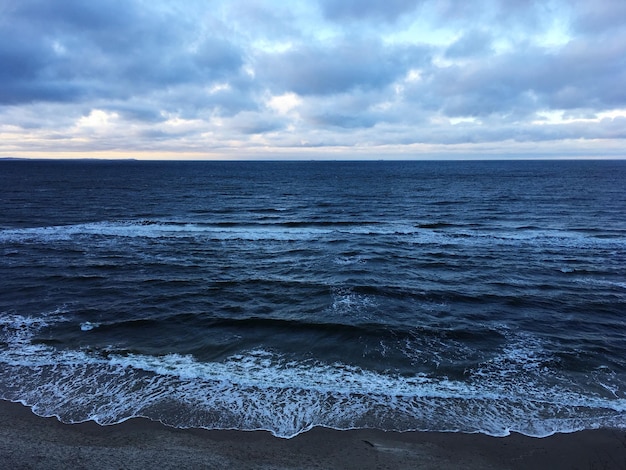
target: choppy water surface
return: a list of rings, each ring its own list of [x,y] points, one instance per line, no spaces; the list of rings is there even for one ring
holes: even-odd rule
[[[36,413],[71,422],[94,420],[105,425],[141,415],[179,427],[265,429],[285,438],[319,425],[337,428],[373,427],[382,429],[481,432],[501,436],[512,430],[535,436],[601,426],[626,427],[626,162],[76,162],[0,162],[0,398],[28,403]]]

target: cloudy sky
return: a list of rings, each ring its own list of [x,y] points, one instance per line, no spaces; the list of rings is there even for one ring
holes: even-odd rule
[[[255,0],[0,0],[0,156],[59,156],[159,158],[433,158],[626,157],[626,0],[615,0]]]

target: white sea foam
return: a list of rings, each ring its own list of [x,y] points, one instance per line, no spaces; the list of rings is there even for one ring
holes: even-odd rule
[[[124,222],[103,222],[72,225],[0,230],[0,242],[31,242],[44,241],[48,242],[69,240],[79,237],[89,236],[138,238],[170,238],[193,237],[206,237],[221,240],[237,239],[252,240],[291,240],[308,239],[329,233],[332,230],[312,227],[286,227],[278,225],[242,226],[232,227],[228,226],[161,222],[148,223]]]
[[[620,290],[626,289],[626,282],[614,281],[605,279],[601,279],[590,277],[581,277],[574,281],[580,284],[595,286],[606,288],[616,288]]]
[[[537,339],[508,331],[511,342],[498,357],[474,371],[463,381],[420,374],[409,376],[371,371],[340,362],[330,364],[317,361],[291,361],[280,355],[260,349],[235,354],[221,362],[201,362],[188,355],[169,354],[160,356],[110,354],[102,355],[80,350],[62,351],[30,341],[36,332],[54,322],[69,321],[62,315],[49,314],[37,318],[6,314],[0,321],[2,340],[8,346],[0,352],[0,393],[3,398],[29,404],[37,414],[57,417],[66,422],[93,421],[108,425],[139,415],[180,427],[264,429],[283,437],[290,437],[316,426],[340,428],[376,427],[384,429],[452,430],[504,435],[512,431],[538,436],[604,425],[626,427],[626,400],[614,383],[610,383],[612,398],[575,391],[565,379],[541,383],[542,368],[548,358]]]
[[[329,310],[335,316],[358,318],[362,321],[371,320],[377,304],[374,296],[372,296],[356,293],[350,288],[332,288],[333,300]]]
[[[85,322],[81,323],[80,327],[82,331],[90,331],[94,329],[99,327],[100,325],[99,323],[89,322]]]
[[[333,262],[338,265],[342,266],[358,264],[361,264],[365,262],[364,258],[361,256],[340,256],[342,257],[337,257],[333,259]]]
[[[331,221],[326,227],[304,226],[291,227],[278,224],[241,225],[229,226],[173,221],[108,221],[81,224],[0,230],[0,242],[48,242],[72,240],[81,237],[168,238],[200,237],[218,240],[245,240],[252,241],[275,240],[279,241],[306,240],[323,237],[338,238],[336,237],[373,235],[384,236],[396,236],[399,240],[414,244],[461,245],[479,246],[486,245],[509,245],[529,244],[548,247],[568,247],[583,248],[596,247],[619,250],[626,248],[626,238],[600,238],[579,233],[558,230],[488,231],[459,229],[453,230],[440,230],[422,229],[409,224],[368,224],[348,226],[340,225],[333,226]],[[355,260],[337,258],[336,262],[351,262]]]

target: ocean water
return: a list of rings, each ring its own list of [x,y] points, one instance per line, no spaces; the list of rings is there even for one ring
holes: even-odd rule
[[[288,438],[314,427],[476,432],[500,436],[513,431],[535,436],[608,426],[626,429],[626,161],[410,162],[175,162],[1,161],[0,166],[0,398],[24,403],[41,416],[56,416],[67,424],[92,420],[104,425],[140,416],[183,428],[266,430]]]

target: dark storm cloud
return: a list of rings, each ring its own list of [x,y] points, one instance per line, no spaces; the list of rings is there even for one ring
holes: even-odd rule
[[[242,52],[230,42],[222,38],[210,38],[202,43],[196,52],[193,53],[194,62],[199,66],[201,73],[207,73],[218,78],[222,78],[236,71],[243,65]]]
[[[267,86],[279,92],[292,91],[302,95],[321,95],[338,93],[350,90],[382,88],[394,81],[412,67],[418,67],[428,60],[429,52],[428,48],[411,46],[386,46],[377,41],[361,40],[353,40],[330,45],[321,44],[302,46],[284,52],[265,55],[259,59],[258,72],[260,79],[266,82]]]
[[[87,2],[80,0],[57,0],[52,2],[45,0],[19,0],[11,9],[15,18],[28,20],[41,25],[46,23],[54,25],[53,29],[60,27],[74,29],[88,29],[94,31],[108,30],[112,27],[123,27],[133,22],[136,18],[138,12],[134,4],[123,0],[106,0]]]
[[[339,21],[355,19],[377,19],[387,21],[393,21],[403,14],[413,11],[420,2],[417,0],[388,0],[384,1],[374,0],[344,0],[340,1],[332,0],[322,0],[321,5],[324,16],[329,19],[335,21]]]
[[[374,116],[366,114],[352,114],[330,113],[326,113],[310,117],[312,122],[321,127],[335,127],[347,129],[360,128],[366,128],[374,126],[377,122],[377,120]]]
[[[257,113],[251,112],[243,112],[236,116],[235,117],[232,127],[239,132],[249,135],[260,134],[278,130],[284,127],[283,123],[277,119],[269,119]]]
[[[111,62],[112,55],[111,50],[120,37],[127,37],[128,22],[119,20],[129,16],[131,11],[117,11],[119,4],[115,2],[78,2],[67,0],[55,2],[24,0],[8,11],[0,27],[3,43],[14,49],[14,53],[28,64],[28,77],[21,77],[19,68],[13,67],[9,73],[15,79],[27,78],[27,84],[36,90],[41,83],[62,81],[70,88],[77,82],[97,78]],[[21,46],[28,43],[27,49]]]
[[[622,0],[597,0],[590,2],[586,0],[575,0],[574,3],[576,9],[576,13],[573,25],[577,30],[585,33],[598,34],[603,34],[617,28],[622,29],[626,29],[626,3]]]
[[[146,123],[155,123],[164,121],[165,117],[153,107],[151,106],[140,104],[134,104],[127,102],[115,104],[108,103],[101,107],[101,109],[119,114],[125,119],[132,121],[140,121]]]
[[[476,60],[463,64],[454,64],[443,67],[432,67],[425,76],[427,80],[416,84],[408,90],[409,99],[417,101],[428,108],[439,102],[443,111],[450,116],[485,116],[493,114],[511,114],[517,116],[530,115],[540,109],[605,108],[626,105],[626,91],[622,85],[626,79],[626,41],[617,41],[611,44],[594,44],[587,41],[574,40],[562,48],[555,50],[533,46],[492,57],[488,61]]]
[[[125,98],[152,89],[188,83],[208,82],[236,74],[243,63],[241,50],[226,38],[186,30],[186,21],[181,20],[171,11],[142,8],[137,3],[113,0],[94,2],[68,0],[44,1],[25,0],[9,11],[8,16],[0,27],[0,59],[3,65],[0,77],[4,90],[0,96],[2,103],[32,102],[37,100],[70,101],[92,96],[114,98]]]
[[[544,85],[545,99],[550,106],[565,108],[583,107],[598,108],[603,108],[626,105],[626,90],[621,84],[626,83],[626,31],[611,41],[581,40],[573,40],[557,55],[548,58],[544,64],[543,71],[543,77],[538,77],[538,81]]]
[[[504,30],[510,33],[519,30],[526,34],[540,30],[547,22],[551,21],[555,14],[563,14],[559,9],[558,2],[552,2],[540,0],[478,0],[474,1],[459,0],[421,1],[421,12],[429,11],[433,22],[442,27],[448,27],[452,29],[471,30],[481,26],[494,32]]]
[[[0,27],[0,104],[13,104],[38,100],[66,101],[81,96],[81,84],[64,82],[56,73],[51,72],[50,65],[53,60],[53,51],[35,31],[12,22],[5,18]]]

